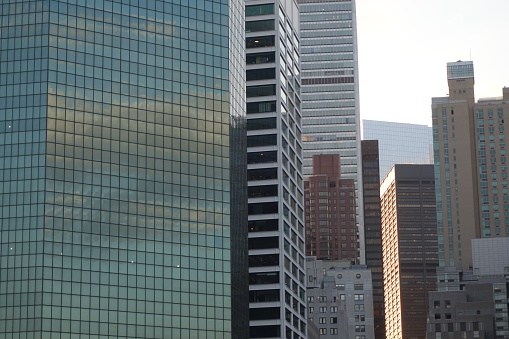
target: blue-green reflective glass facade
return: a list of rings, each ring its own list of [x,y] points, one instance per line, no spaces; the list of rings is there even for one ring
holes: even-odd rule
[[[3,0],[0,9],[0,338],[93,338],[104,337],[171,338],[227,338],[232,336],[231,265],[239,265],[231,252],[232,230],[242,219],[242,208],[230,206],[231,187],[241,188],[242,173],[232,173],[232,165],[241,163],[245,156],[231,157],[242,150],[243,142],[230,147],[232,135],[243,135],[244,97],[236,89],[242,88],[243,79],[232,76],[243,71],[231,69],[243,58],[243,48],[229,52],[229,36],[234,32],[231,7],[226,0],[107,1],[103,0],[23,1]],[[243,36],[233,37],[242,42]]]

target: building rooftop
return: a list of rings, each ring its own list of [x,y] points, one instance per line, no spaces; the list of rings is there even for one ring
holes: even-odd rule
[[[451,62],[447,63],[447,78],[450,79],[473,78],[474,76],[474,71],[473,62],[471,61],[462,61],[460,60],[456,62]]]

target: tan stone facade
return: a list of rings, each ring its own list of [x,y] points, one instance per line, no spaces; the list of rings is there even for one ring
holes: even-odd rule
[[[467,270],[472,267],[472,258],[471,239],[483,237],[507,236],[509,228],[507,212],[509,205],[507,189],[506,141],[509,137],[505,122],[509,117],[509,89],[503,88],[504,97],[475,101],[473,62],[448,63],[449,98],[434,98],[432,107],[434,136],[435,166],[435,174],[437,182],[437,201],[440,266],[453,266]]]

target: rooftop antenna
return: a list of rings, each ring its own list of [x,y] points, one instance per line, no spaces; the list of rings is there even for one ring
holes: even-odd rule
[[[468,60],[472,61],[471,52],[471,47],[470,49],[470,59]]]

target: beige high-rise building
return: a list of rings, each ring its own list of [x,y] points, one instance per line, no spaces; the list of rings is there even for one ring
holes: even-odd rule
[[[509,116],[509,88],[503,88],[503,97],[479,99],[476,103],[474,93],[474,76],[473,61],[447,63],[449,97],[432,98],[433,134],[434,146],[439,254],[440,266],[455,266],[466,271],[472,268],[472,255],[471,240],[477,238],[507,236],[509,231],[509,202],[507,178],[506,141],[509,137],[505,122]]]

